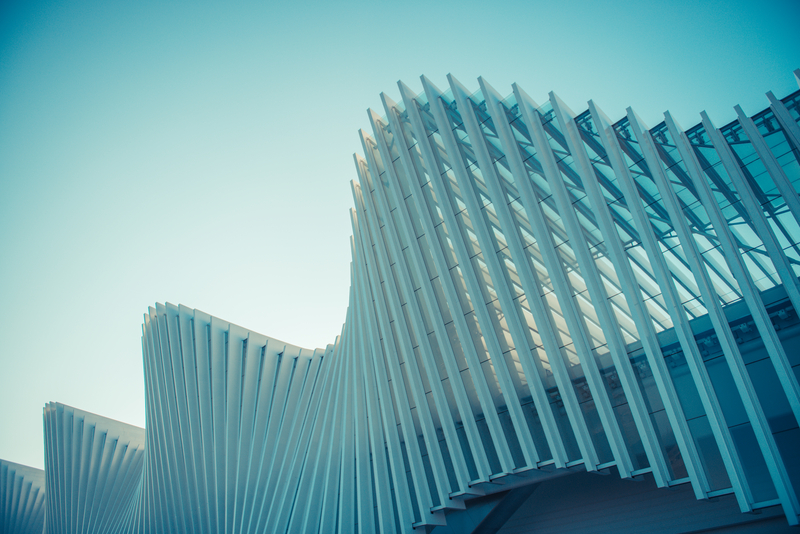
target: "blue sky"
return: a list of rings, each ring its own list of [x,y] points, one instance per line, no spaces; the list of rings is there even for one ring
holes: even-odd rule
[[[276,338],[311,348],[333,342],[344,320],[349,288],[350,180],[355,178],[352,153],[360,150],[357,129],[367,127],[366,108],[380,109],[381,90],[397,100],[397,79],[419,90],[422,73],[444,88],[448,72],[475,90],[480,75],[505,95],[516,81],[540,104],[553,90],[575,111],[583,111],[591,98],[614,120],[630,105],[652,127],[668,108],[685,129],[698,122],[704,108],[719,127],[733,119],[735,103],[751,115],[767,106],[766,90],[782,97],[798,89],[791,72],[800,66],[800,2],[791,1],[641,1],[481,2],[463,1],[222,3],[140,2],[6,2],[0,5],[0,305],[0,458],[38,467],[43,465],[41,410],[46,401],[58,401],[143,427],[144,401],[140,343],[142,315],[155,301],[182,303]]]

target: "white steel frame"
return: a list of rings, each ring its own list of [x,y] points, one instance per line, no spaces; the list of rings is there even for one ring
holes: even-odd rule
[[[354,155],[350,298],[343,333],[327,348],[307,351],[186,307],[158,303],[145,314],[142,337],[147,431],[56,403],[44,409],[45,471],[0,461],[0,531],[61,533],[82,532],[412,532],[446,525],[476,498],[582,471],[616,472],[622,479],[651,476],[659,488],[689,483],[697,500],[733,494],[742,513],[779,505],[791,525],[800,522],[796,465],[800,439],[790,451],[779,431],[800,435],[800,370],[791,335],[800,305],[800,261],[790,253],[800,239],[779,225],[759,189],[767,178],[784,204],[781,215],[800,224],[800,198],[791,165],[800,164],[800,135],[794,94],[781,100],[767,92],[769,108],[754,121],[736,106],[737,120],[720,131],[703,111],[700,124],[684,132],[667,111],[664,122],[649,130],[632,109],[615,124],[593,102],[578,116],[552,92],[540,107],[516,84],[505,98],[481,77],[474,95],[451,75],[444,93],[423,76],[419,95],[399,81],[400,101],[381,94],[384,115],[368,110],[372,135],[359,130],[363,155]],[[776,155],[758,129],[770,112],[792,153]],[[747,452],[729,420],[733,397],[758,445]],[[752,159],[743,163],[727,134],[735,125],[752,149]],[[746,167],[756,159],[766,171],[757,184]],[[762,460],[769,480],[753,481],[752,468]],[[770,383],[749,366],[769,365]]]

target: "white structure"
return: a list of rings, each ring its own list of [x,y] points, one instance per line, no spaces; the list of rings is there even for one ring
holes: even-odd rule
[[[43,531],[45,513],[44,512],[44,471],[5,461],[0,459],[0,533],[39,534]]]
[[[768,92],[769,108],[749,119],[737,106],[738,120],[718,130],[703,113],[701,123],[684,132],[667,112],[663,123],[648,129],[632,110],[613,124],[594,103],[577,115],[553,94],[540,106],[516,86],[505,99],[482,78],[474,95],[452,77],[444,93],[423,76],[420,95],[399,83],[399,103],[382,94],[385,116],[369,111],[373,135],[360,131],[364,156],[355,156],[351,291],[347,319],[340,337],[329,347],[309,352],[182,306],[158,305],[147,313],[142,331],[148,432],[56,404],[45,408],[47,518],[44,532],[250,533],[273,532],[481,532],[642,531],[686,532],[742,526],[772,531],[798,524],[800,476],[800,282],[800,91],[780,100]],[[17,510],[28,510],[33,524],[39,496],[29,484],[26,497],[0,495],[0,501]]]

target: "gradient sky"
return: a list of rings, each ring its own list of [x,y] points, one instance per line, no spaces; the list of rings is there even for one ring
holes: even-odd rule
[[[42,406],[52,400],[144,427],[144,392],[141,362],[141,316],[154,301],[181,303],[293,344],[314,348],[334,341],[344,320],[349,288],[350,180],[355,178],[352,153],[361,151],[356,130],[368,127],[366,108],[380,109],[380,91],[398,100],[397,79],[420,91],[422,73],[444,88],[448,72],[474,90],[481,75],[505,96],[516,81],[540,104],[552,89],[577,113],[592,99],[615,121],[631,106],[653,127],[668,108],[685,129],[697,123],[704,108],[719,127],[732,120],[737,102],[751,115],[766,107],[768,89],[782,97],[798,89],[791,71],[800,67],[800,1],[499,1],[301,2],[3,2],[0,10],[0,458],[42,468]]]

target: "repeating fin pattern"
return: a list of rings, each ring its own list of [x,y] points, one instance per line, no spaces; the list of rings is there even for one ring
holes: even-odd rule
[[[800,476],[800,195],[800,91],[779,100],[768,92],[770,107],[750,118],[737,106],[736,121],[717,129],[704,113],[700,124],[683,131],[668,112],[661,124],[649,129],[633,110],[614,123],[592,102],[584,112],[575,114],[553,93],[539,106],[518,85],[504,98],[483,79],[473,94],[450,75],[444,92],[423,77],[419,95],[399,82],[399,103],[382,94],[383,114],[368,111],[373,135],[360,131],[363,153],[354,157],[358,179],[351,183],[354,198],[350,303],[341,336],[325,349],[304,350],[183,306],[157,304],[144,318],[143,337],[147,432],[58,404],[45,407],[47,532],[213,533],[370,532],[456,531],[475,497],[499,500],[510,489],[529,488],[504,502],[518,506],[531,496],[534,483],[579,472],[613,471],[623,478],[647,476],[660,488],[686,484],[699,500],[731,494],[742,513],[780,505],[789,524],[798,525]],[[42,507],[41,487],[2,462],[3,525],[23,519],[33,526]]]
[[[43,470],[17,464],[0,459],[0,534],[39,534],[43,531],[44,517],[45,474]]]
[[[147,407],[147,449],[140,532],[287,532],[291,520],[300,521],[304,518],[290,513],[301,510],[300,502],[309,505],[308,489],[299,491],[313,474],[302,467],[317,465],[327,452],[320,430],[319,411],[330,402],[331,382],[327,377],[328,357],[334,347],[312,351],[286,344],[184,306],[156,305],[145,318],[143,344]]]
[[[135,520],[143,473],[145,433],[143,429],[57,403],[49,403],[44,407],[46,494],[46,534],[69,534],[78,532],[97,533],[113,533],[129,531]]]
[[[699,500],[732,493],[742,512],[780,505],[790,525],[798,524],[800,475],[800,321],[800,196],[800,91],[780,100],[768,93],[770,107],[749,119],[737,105],[738,120],[717,130],[703,113],[701,123],[684,132],[667,112],[663,122],[649,129],[629,107],[624,118],[612,123],[592,101],[583,113],[574,113],[553,93],[539,106],[517,85],[505,99],[482,78],[473,94],[450,75],[446,92],[422,77],[423,93],[415,94],[400,81],[400,103],[382,94],[384,116],[369,110],[373,135],[360,132],[364,156],[354,156],[359,180],[353,182],[353,310],[344,330],[355,325],[355,346],[375,390],[364,389],[368,426],[380,429],[392,478],[373,470],[373,484],[392,480],[394,503],[375,503],[390,510],[400,525],[431,526],[443,524],[471,494],[495,492],[576,470],[615,470],[623,479],[648,474],[659,488],[688,483]],[[364,502],[357,500],[358,524],[388,528],[361,510],[375,504],[364,490]],[[357,476],[357,487],[370,481]]]

